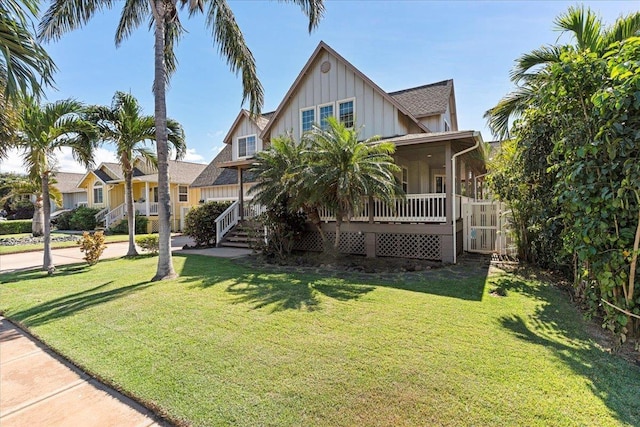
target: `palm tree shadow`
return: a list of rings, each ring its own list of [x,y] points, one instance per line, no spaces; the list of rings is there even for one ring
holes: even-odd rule
[[[640,425],[640,402],[636,399],[629,400],[629,396],[637,396],[640,391],[640,369],[619,357],[613,356],[594,343],[586,333],[582,322],[572,317],[579,316],[564,298],[553,296],[547,286],[527,286],[527,282],[514,279],[511,289],[519,289],[542,301],[538,308],[531,318],[526,319],[519,315],[505,316],[499,319],[502,327],[509,331],[520,340],[551,349],[554,355],[574,372],[586,379],[594,394],[600,398],[621,422],[630,425]]]
[[[29,269],[20,270],[10,273],[5,273],[0,275],[0,284],[7,283],[12,283],[29,280],[41,280],[50,277],[47,272],[39,269],[27,268]],[[73,264],[59,268],[52,274],[57,277],[62,276],[69,276],[85,272],[91,267],[85,263],[80,263],[76,264]]]
[[[77,313],[92,307],[103,304],[128,295],[141,290],[151,285],[151,282],[141,282],[127,286],[109,289],[105,289],[111,285],[114,281],[109,281],[92,288],[44,302],[24,310],[16,312],[11,315],[12,319],[20,322],[26,326],[31,327],[39,326]]]

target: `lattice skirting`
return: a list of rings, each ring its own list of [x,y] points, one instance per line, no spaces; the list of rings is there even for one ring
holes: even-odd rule
[[[376,236],[376,256],[385,257],[415,258],[433,260],[441,260],[441,236],[437,235],[403,234],[397,233],[378,233]]]
[[[397,233],[376,233],[376,241],[375,256],[382,257],[413,258],[442,261],[442,240],[440,235],[407,234]],[[342,232],[340,242],[340,252],[349,254],[366,255],[365,233],[355,232]],[[318,252],[323,250],[322,241],[317,231],[307,231],[296,243],[293,249],[305,251],[314,251]],[[327,242],[331,245],[335,237],[335,232],[326,232]]]
[[[364,255],[366,254],[365,243],[365,237],[364,233],[354,232],[341,232],[341,235],[339,247],[339,252],[349,254]],[[323,246],[319,231],[307,231],[296,243],[293,249],[305,251],[323,251]],[[335,238],[335,232],[325,232],[326,239],[328,244],[332,245]]]

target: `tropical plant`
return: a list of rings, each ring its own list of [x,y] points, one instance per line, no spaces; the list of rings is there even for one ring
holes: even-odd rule
[[[18,119],[18,123],[16,147],[22,152],[23,161],[31,179],[41,184],[44,222],[44,246],[43,269],[51,273],[55,268],[52,263],[50,233],[50,178],[55,170],[55,155],[62,147],[69,147],[75,160],[79,162],[88,168],[93,165],[93,153],[97,137],[96,127],[83,118],[84,108],[83,104],[74,100],[63,100],[41,106],[34,98],[26,98]]]
[[[153,116],[143,115],[142,109],[137,100],[133,95],[118,91],[113,97],[111,106],[93,106],[88,109],[87,118],[97,126],[102,140],[115,144],[117,158],[123,172],[125,184],[125,199],[129,239],[129,247],[126,256],[133,256],[138,255],[135,245],[135,215],[132,184],[134,164],[137,157],[153,165],[157,165],[157,158],[146,144],[155,141],[156,136],[155,121]],[[175,120],[167,119],[168,141],[177,160],[182,158],[186,152],[184,132],[180,124]]]
[[[404,194],[394,174],[401,171],[391,156],[395,151],[395,145],[391,143],[377,143],[377,136],[360,142],[358,129],[348,128],[334,117],[329,117],[327,121],[328,127],[324,129],[316,125],[302,138],[308,142],[306,171],[301,174],[307,179],[313,181],[308,184],[313,186],[316,200],[322,200],[324,205],[333,210],[336,221],[335,229],[336,233],[333,248],[337,251],[339,247],[341,226],[344,220],[348,220],[361,208],[365,197],[376,197],[392,207],[396,198]]]
[[[185,218],[185,225],[184,234],[192,238],[197,246],[208,246],[215,245],[217,234],[215,222],[216,218],[222,214],[232,204],[229,202],[208,202],[190,209]]]
[[[516,64],[511,73],[511,80],[516,85],[516,89],[502,98],[498,104],[486,112],[484,116],[487,120],[494,134],[503,139],[508,137],[510,119],[520,117],[525,110],[535,102],[536,94],[541,85],[545,85],[546,71],[550,65],[560,63],[562,53],[567,51],[578,52],[591,52],[601,57],[612,43],[640,34],[640,11],[617,19],[613,25],[609,27],[604,26],[601,19],[590,9],[583,6],[569,7],[567,12],[557,17],[554,22],[555,29],[563,33],[568,33],[572,36],[574,43],[560,46],[554,45],[543,46],[523,55],[516,60]]]
[[[29,179],[24,176],[20,179],[13,181],[9,185],[9,192],[0,199],[0,203],[13,199],[21,199],[25,196],[31,196],[35,195],[35,199],[33,202],[33,208],[32,236],[37,237],[44,235],[44,215],[43,211],[44,207],[42,191],[42,186],[38,179]],[[57,206],[62,206],[62,195],[55,185],[55,178],[49,184],[49,194],[51,198]]]
[[[95,265],[98,261],[103,252],[106,247],[104,235],[103,231],[97,231],[92,234],[92,233],[85,231],[82,236],[77,242],[80,247],[80,251],[85,253],[84,260],[90,265]]]
[[[120,44],[138,27],[149,20],[153,23],[154,35],[154,80],[153,89],[155,101],[156,141],[158,165],[159,214],[159,249],[158,268],[153,280],[169,279],[176,276],[171,257],[170,238],[170,210],[168,168],[168,140],[166,102],[166,86],[170,76],[177,67],[173,48],[185,31],[180,24],[178,6],[186,7],[190,15],[205,14],[205,24],[211,31],[214,44],[218,46],[220,55],[225,59],[232,72],[242,74],[243,102],[248,99],[251,112],[258,115],[263,103],[263,89],[257,76],[254,58],[245,41],[244,37],[226,0],[127,0],[124,6],[116,32],[116,45]],[[107,0],[82,0],[71,2],[64,0],[53,0],[39,27],[39,36],[45,40],[56,40],[66,32],[86,24],[98,12],[105,8],[110,8],[117,3]],[[323,0],[286,0],[291,3],[299,5],[309,19],[309,31],[316,27],[324,12]]]

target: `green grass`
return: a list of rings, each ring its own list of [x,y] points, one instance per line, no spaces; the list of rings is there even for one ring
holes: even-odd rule
[[[39,243],[35,244],[31,244],[12,246],[0,246],[0,255],[28,252],[43,250],[43,243]],[[77,240],[60,242],[51,242],[52,249],[74,247],[78,246],[77,241],[82,235],[74,235]],[[106,243],[123,242],[128,241],[128,235],[107,235],[105,238]],[[0,239],[9,238],[18,238],[31,236],[31,233],[18,234],[4,235],[0,236]],[[64,236],[69,235],[64,233],[52,233],[52,236]]]
[[[469,265],[438,270],[408,280],[371,278],[366,281],[329,271],[324,275],[250,269],[233,261],[193,255],[173,257],[180,279],[149,283],[156,269],[156,257],[102,261],[92,268],[82,265],[62,267],[52,278],[35,271],[0,275],[0,308],[8,318],[21,322],[45,342],[87,370],[178,421],[195,425],[354,426],[451,425],[513,426],[640,425],[640,369],[602,350],[586,335],[584,321],[560,290],[534,279],[502,273],[487,277],[486,267]],[[488,294],[497,285],[506,290],[505,298]]]

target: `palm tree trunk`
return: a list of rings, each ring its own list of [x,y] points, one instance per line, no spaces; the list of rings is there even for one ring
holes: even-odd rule
[[[34,214],[32,222],[32,237],[41,237],[44,233],[44,216],[42,198],[42,194],[38,194],[36,200],[34,204]]]
[[[132,170],[126,170],[124,176],[125,174],[125,198],[127,213],[128,228],[129,238],[129,247],[126,256],[137,256],[138,254],[135,245],[135,214],[133,201],[132,180]]]
[[[53,264],[51,248],[51,238],[50,234],[51,230],[50,222],[51,204],[49,190],[49,173],[45,172],[42,176],[42,186],[44,226],[44,242],[43,271],[48,271],[50,275],[55,270],[55,266]]]
[[[168,144],[166,102],[166,67],[164,59],[165,38],[164,31],[166,15],[166,7],[163,1],[150,0],[151,9],[154,15],[155,27],[154,25],[155,41],[154,49],[155,71],[153,90],[155,102],[155,116],[158,171],[158,202],[159,238],[159,255],[156,275],[151,279],[155,281],[173,278],[177,276],[173,267],[172,261],[170,241],[170,200],[168,176]]]
[[[321,223],[322,223],[321,219],[318,212],[318,208],[316,206],[312,206],[306,205],[304,208],[306,214],[309,219],[316,228],[319,233],[324,246],[326,242],[326,236],[322,229]]]

